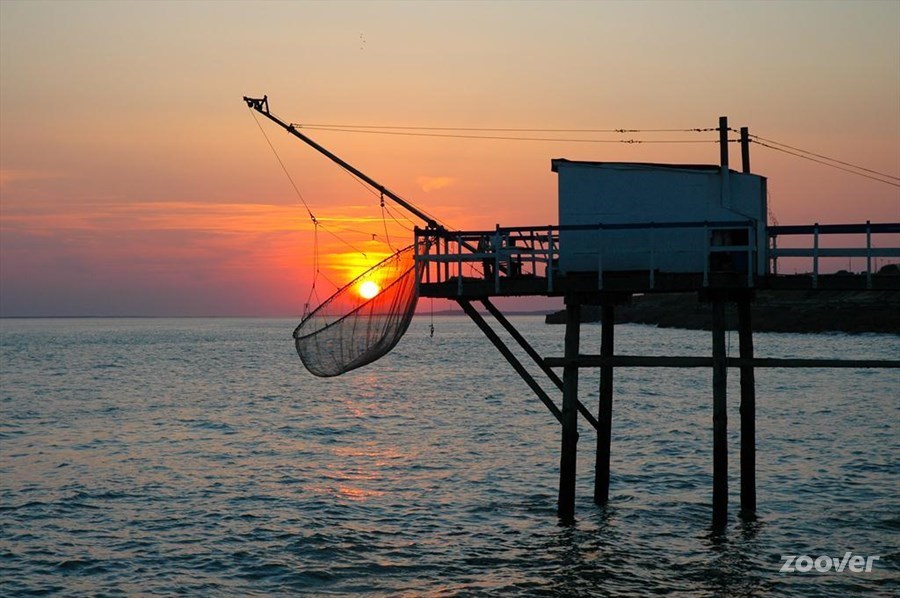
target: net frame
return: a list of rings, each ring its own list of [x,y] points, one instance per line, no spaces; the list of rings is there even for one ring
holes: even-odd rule
[[[374,362],[392,350],[406,332],[414,314],[418,296],[418,282],[422,269],[415,259],[415,243],[397,251],[361,274],[339,289],[315,309],[303,318],[292,334],[297,352],[307,370],[318,377],[333,377]],[[372,298],[364,299],[354,296],[361,284],[368,280],[381,280],[379,292]]]

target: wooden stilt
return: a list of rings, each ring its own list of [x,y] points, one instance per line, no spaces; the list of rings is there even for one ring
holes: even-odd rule
[[[752,518],[756,512],[755,439],[755,375],[753,365],[740,367],[741,404],[740,402],[741,434],[740,465],[741,469],[741,515]],[[741,359],[753,359],[753,347],[750,297],[738,301],[739,348]]]
[[[594,502],[599,505],[607,504],[609,496],[610,463],[611,441],[611,426],[613,395],[613,374],[614,368],[610,366],[602,366],[600,375],[598,423],[595,470]],[[601,357],[612,357],[614,353],[615,306],[611,303],[602,305],[601,353]]]
[[[727,479],[727,360],[725,340],[725,304],[721,298],[715,298],[712,303],[713,316],[712,320],[713,384],[713,528],[722,529],[727,523],[728,484]]]
[[[574,518],[577,448],[578,435],[577,429],[578,368],[575,364],[564,367],[563,376],[562,436],[561,443],[559,496],[558,501],[558,515],[564,522],[571,522]],[[576,357],[579,351],[580,335],[580,303],[567,301],[566,310],[565,357]]]

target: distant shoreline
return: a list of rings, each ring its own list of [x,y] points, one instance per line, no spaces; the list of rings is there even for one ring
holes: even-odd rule
[[[893,291],[758,291],[752,309],[753,330],[760,332],[788,332],[811,333],[827,332],[900,334],[900,293]],[[665,328],[711,330],[711,312],[708,305],[699,301],[696,293],[665,293],[635,296],[631,303],[616,307],[616,322],[644,324]],[[163,320],[217,319],[224,320],[272,319],[301,320],[300,315],[260,316],[218,315],[51,315],[47,316],[1,316],[0,320],[125,320],[130,319]],[[503,312],[508,316],[544,317],[547,324],[564,324],[565,311],[548,312],[544,310],[513,310]],[[600,322],[600,309],[596,306],[582,306],[582,322]],[[729,329],[737,329],[736,313],[733,304],[726,307],[726,322]],[[441,317],[466,317],[461,310],[443,309],[432,314]],[[433,315],[428,312],[418,312],[416,316],[421,318]]]
[[[758,291],[751,309],[751,316],[754,330],[761,332],[790,332],[809,333],[830,332],[863,333],[867,332],[900,334],[900,293],[892,291]],[[710,331],[712,315],[708,305],[699,301],[696,293],[667,293],[635,296],[632,303],[616,307],[616,322],[648,324],[663,328],[678,328]],[[582,310],[582,322],[600,322],[600,307],[586,305]],[[736,312],[733,305],[727,305],[726,320],[729,329],[737,329]],[[545,317],[548,324],[562,324],[565,312],[559,311]]]

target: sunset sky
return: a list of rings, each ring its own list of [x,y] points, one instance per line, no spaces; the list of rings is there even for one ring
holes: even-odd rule
[[[561,129],[674,129],[715,127],[720,114],[757,135],[895,176],[900,175],[900,2],[142,2],[32,2],[1,0],[0,5],[0,316],[136,315],[299,315],[307,298],[313,270],[313,235],[309,217],[241,97],[268,95],[272,112],[297,123],[426,127]],[[312,131],[307,134],[389,187],[457,228],[550,224],[557,222],[556,177],[550,170],[551,158],[680,163],[718,163],[715,143],[643,144],[484,140]],[[262,126],[316,217],[335,235],[319,233],[320,258],[336,284],[360,266],[360,251],[371,259],[387,251],[379,199],[311,149],[260,118]],[[753,171],[769,178],[770,204],[779,223],[900,221],[900,189],[755,145],[751,149]],[[623,138],[713,140],[716,133],[630,134]],[[411,243],[411,233],[390,220],[389,236],[396,247]],[[583,138],[613,140],[624,137],[595,132]]]

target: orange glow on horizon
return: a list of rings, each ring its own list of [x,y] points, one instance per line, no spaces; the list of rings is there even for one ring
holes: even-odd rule
[[[277,21],[250,3],[217,4],[215,35],[209,35],[208,14],[191,3],[0,2],[0,316],[86,315],[299,315],[307,301],[321,301],[352,282],[351,299],[360,301],[361,275],[388,293],[390,281],[365,272],[410,242],[420,220],[246,106],[241,97],[268,95],[273,114],[296,123],[352,123],[346,127],[301,125],[310,138],[451,229],[474,230],[557,223],[557,176],[550,171],[551,159],[718,164],[716,134],[693,127],[715,127],[720,114],[760,136],[900,177],[900,113],[896,108],[900,79],[900,3],[611,3],[282,3]],[[752,171],[767,177],[770,212],[782,224],[900,221],[900,189],[753,143]],[[769,43],[727,35],[733,22],[768,31]],[[316,35],[297,36],[292,25],[300,20]],[[303,77],[290,77],[298,61],[305,63]],[[732,168],[741,163],[737,146],[731,148]],[[361,50],[357,32],[366,31],[369,43]],[[644,132],[617,134],[619,126]]]

